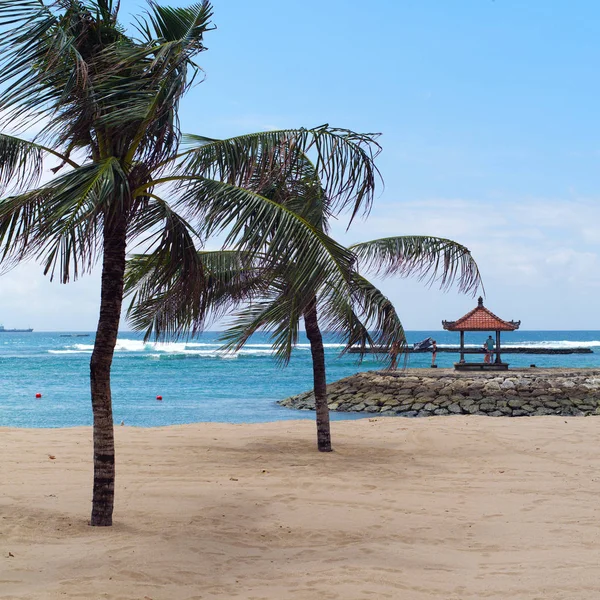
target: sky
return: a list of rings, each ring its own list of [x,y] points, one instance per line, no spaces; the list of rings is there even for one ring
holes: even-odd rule
[[[576,3],[542,0],[374,0],[367,4],[353,0],[305,0],[299,3],[268,0],[213,0],[216,29],[205,36],[209,50],[198,57],[206,78],[187,95],[181,107],[182,130],[218,138],[274,128],[315,126],[325,123],[362,132],[379,132],[383,151],[377,162],[384,179],[368,220],[356,221],[347,232],[347,216],[341,216],[332,234],[344,244],[391,235],[433,235],[452,239],[470,248],[484,280],[486,306],[501,318],[521,320],[521,329],[600,329],[597,298],[600,287],[600,205],[599,201],[600,121],[598,117],[600,46],[600,4],[592,0],[580,0]],[[7,327],[33,327],[37,330],[94,330],[98,319],[99,276],[97,272],[66,285],[48,281],[37,264],[27,263],[0,277],[0,322]],[[457,319],[475,306],[477,298],[440,290],[406,278],[376,281],[395,304],[406,329],[441,329],[440,321]],[[124,21],[143,10],[144,2],[122,0]]]

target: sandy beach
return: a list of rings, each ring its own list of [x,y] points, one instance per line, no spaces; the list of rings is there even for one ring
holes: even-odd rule
[[[0,596],[3,600],[77,598],[177,600],[208,599],[470,599],[590,599],[600,597],[600,421],[596,418],[535,417],[515,419],[463,416],[420,419],[383,418],[333,423],[334,454],[316,453],[312,420],[251,425],[202,424],[151,429],[117,427],[118,473],[114,527],[105,529],[88,527],[91,490],[91,428],[43,430],[0,429]]]

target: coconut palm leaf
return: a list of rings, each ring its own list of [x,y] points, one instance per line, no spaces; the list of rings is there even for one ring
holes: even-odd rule
[[[348,296],[334,287],[325,285],[319,297],[318,312],[322,329],[337,336],[344,344],[342,355],[352,348],[361,349],[359,357],[363,358],[369,347],[383,345],[388,346],[397,341],[402,352],[406,347],[406,339],[404,330],[393,305],[376,287],[355,272],[352,284],[352,296]],[[308,303],[301,304],[282,279],[269,282],[269,293],[259,289],[255,293],[263,292],[264,297],[237,312],[234,322],[221,336],[227,350],[239,350],[257,331],[267,331],[271,333],[270,339],[275,357],[283,364],[287,364],[297,343],[300,323]]]
[[[296,172],[304,156],[313,157],[315,171],[330,201],[332,211],[347,209],[351,210],[351,220],[361,211],[367,213],[370,208],[375,188],[380,176],[374,161],[381,149],[376,140],[378,134],[361,134],[324,125],[317,128],[260,132],[223,140],[215,140],[199,136],[186,136],[187,149],[181,158],[180,171],[218,179],[243,187],[250,187],[258,172],[264,181],[283,180],[291,173]]]
[[[139,123],[138,130],[126,156],[126,161],[131,161],[141,148],[143,157],[148,161],[148,149],[156,149],[157,131],[165,140],[159,145],[170,151],[160,155],[152,152],[153,163],[168,159],[170,152],[179,141],[179,129],[175,113],[179,99],[192,84],[199,69],[191,60],[192,56],[206,49],[203,43],[204,34],[211,29],[212,7],[208,0],[188,7],[163,7],[152,2],[147,18],[138,20],[138,29],[146,40],[147,53],[144,57],[152,58],[145,75],[157,84],[155,93],[139,103],[137,108]],[[129,106],[125,103],[120,110],[107,113],[106,117],[112,124],[128,114]],[[141,56],[133,54],[131,60],[132,64],[139,64]],[[171,134],[165,137],[167,131]]]
[[[335,335],[345,343],[341,354],[345,354],[351,347],[360,350],[359,357],[361,361],[369,347],[378,346],[389,347],[395,342],[403,352],[406,348],[406,338],[404,330],[395,308],[389,299],[373,284],[357,272],[353,272],[349,296],[330,286],[325,286],[319,296],[319,315],[322,329]]]
[[[246,253],[235,251],[196,251],[196,264],[189,260],[175,260],[172,255],[159,250],[149,254],[137,255],[129,259],[126,274],[126,293],[131,295],[131,302],[128,311],[128,318],[134,329],[145,331],[145,341],[151,338],[159,340],[187,335],[196,335],[202,331],[208,321],[218,318],[237,305],[264,290],[264,282],[261,269],[254,266]]]
[[[7,123],[18,117],[21,123],[32,123],[44,116],[51,117],[42,130],[42,137],[56,139],[70,148],[85,147],[92,149],[90,156],[106,157],[112,153],[122,156],[130,163],[136,156],[157,163],[167,159],[179,143],[179,129],[175,112],[181,95],[188,89],[199,68],[190,59],[203,49],[203,33],[208,30],[212,9],[207,1],[187,9],[173,9],[151,4],[146,30],[158,37],[137,45],[116,26],[116,11],[111,3],[100,0],[83,4],[73,0],[49,7],[36,3],[23,7],[15,0],[0,0],[0,25],[14,25],[0,41],[0,84],[10,82],[10,88],[2,93],[2,103]],[[125,147],[118,140],[128,139]]]
[[[274,356],[280,364],[286,365],[291,358],[292,352],[298,341],[299,328],[303,307],[298,297],[287,289],[280,279],[279,284],[272,282],[269,298],[254,301],[248,306],[238,311],[234,321],[221,336],[225,349],[237,351],[246,343],[253,334],[260,330],[269,331]],[[279,293],[274,294],[274,289],[279,289]]]
[[[383,276],[394,275],[404,277],[415,276],[419,280],[424,280],[430,285],[438,283],[441,289],[447,289],[456,283],[461,292],[475,294],[482,282],[478,267],[470,252],[466,247],[451,240],[429,236],[395,236],[354,244],[348,248],[357,255],[361,271],[367,271]]]
[[[167,7],[152,3],[147,18],[139,29],[146,37],[146,41],[151,44],[153,40],[163,40],[167,42],[172,42],[182,45],[189,44],[193,46],[187,50],[201,51],[205,49],[202,45],[202,37],[207,30],[213,13],[211,4],[206,0],[187,7]],[[148,21],[153,28],[152,35],[148,26]]]
[[[43,115],[51,115],[55,109],[54,104],[77,84],[82,90],[88,83],[88,66],[80,51],[77,41],[83,30],[90,26],[89,11],[82,5],[74,1],[64,3],[62,7],[58,5],[46,5],[39,1],[0,0],[0,28],[4,32],[0,39],[0,85],[10,85],[2,94],[3,122],[8,124],[17,118],[22,125],[29,125],[36,122]]]
[[[128,190],[127,181],[117,161],[111,159],[98,164],[90,164],[68,172],[38,189],[19,195],[0,200],[0,245],[2,260],[9,264],[34,256],[43,262],[46,273],[53,277],[58,268],[60,281],[64,283],[93,267],[98,249],[99,220],[109,219],[113,202],[127,204]]]
[[[4,191],[7,189],[16,190],[29,188],[38,184],[44,165],[43,161],[45,156],[52,155],[68,162],[73,166],[78,165],[55,150],[27,140],[0,132],[0,190]]]
[[[252,253],[257,253],[268,262],[293,271],[294,277],[289,279],[295,293],[302,293],[317,287],[327,278],[335,280],[338,285],[344,286],[354,259],[353,254],[303,218],[277,202],[246,189],[224,182],[202,178],[184,180],[178,192],[182,197],[176,207],[187,213],[202,235],[226,233],[224,246]]]
[[[144,239],[137,243],[154,248],[151,254],[136,255],[128,264],[125,274],[125,292],[134,294],[132,303],[137,303],[137,314],[130,310],[130,318],[137,328],[149,330],[146,339],[154,329],[158,337],[169,335],[175,325],[189,329],[189,324],[196,322],[198,313],[196,309],[205,294],[206,278],[203,264],[195,247],[196,233],[187,221],[179,215],[161,198],[151,194],[143,211],[138,212],[130,226],[130,236],[135,239],[143,235]],[[174,310],[181,298],[194,299],[191,311],[191,316]]]
[[[244,185],[245,187],[284,206],[310,223],[319,230],[328,233],[329,229],[329,218],[334,217],[334,211],[319,178],[314,165],[305,153],[299,152],[297,158],[297,163],[293,165],[284,173],[274,173],[266,178],[263,174],[258,174]]]

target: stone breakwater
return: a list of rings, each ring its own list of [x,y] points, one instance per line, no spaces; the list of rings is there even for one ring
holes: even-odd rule
[[[414,369],[396,372],[374,371],[359,373],[328,385],[328,402],[330,410],[415,417],[460,414],[471,414],[493,416],[567,415],[572,416],[600,415],[600,370],[586,369],[531,369],[510,370],[505,372],[480,372],[458,373],[450,369]],[[303,410],[314,410],[314,393],[310,391],[279,401],[282,406]]]

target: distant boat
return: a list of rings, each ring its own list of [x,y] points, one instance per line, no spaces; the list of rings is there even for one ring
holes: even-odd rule
[[[20,329],[15,328],[11,329],[7,329],[2,325],[0,325],[0,333],[5,333],[26,332],[32,332],[34,328]]]

